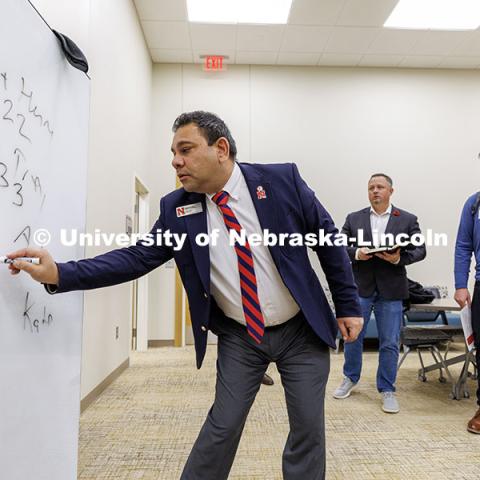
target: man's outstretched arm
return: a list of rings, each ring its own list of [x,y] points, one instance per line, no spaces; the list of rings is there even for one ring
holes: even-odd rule
[[[93,258],[63,263],[55,263],[49,252],[43,249],[33,249],[29,248],[10,253],[7,257],[13,259],[21,257],[40,257],[40,265],[17,261],[9,265],[10,270],[12,274],[17,274],[21,271],[28,273],[33,279],[46,285],[48,293],[58,293],[76,290],[86,290],[110,286],[130,281],[143,276],[172,258],[174,253],[172,247],[145,244],[141,239],[136,245],[111,251]],[[154,239],[158,230],[166,231],[160,216],[150,232]]]

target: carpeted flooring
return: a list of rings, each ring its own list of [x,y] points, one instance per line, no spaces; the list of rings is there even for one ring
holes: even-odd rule
[[[326,399],[327,479],[412,479],[457,479],[472,480],[480,478],[480,437],[466,432],[466,423],[476,410],[474,381],[468,381],[472,398],[456,401],[449,398],[450,385],[438,383],[438,373],[430,373],[426,384],[417,380],[418,357],[412,352],[400,370],[397,384],[401,410],[397,415],[382,413],[380,398],[375,388],[375,374],[378,355],[369,351],[365,356],[363,377],[356,391],[346,400],[334,400],[331,394],[342,378],[343,355],[332,354],[331,372]],[[212,401],[214,389],[216,348],[210,345],[204,365],[200,371],[195,369],[193,347],[152,349],[145,353],[134,353],[131,358],[131,366],[81,415],[78,479],[83,480],[115,479],[120,480],[173,480],[178,478]],[[262,386],[249,416],[230,477],[235,480],[281,480],[281,454],[288,430],[288,422],[282,388],[275,366],[271,364],[269,371],[276,383],[271,387]]]

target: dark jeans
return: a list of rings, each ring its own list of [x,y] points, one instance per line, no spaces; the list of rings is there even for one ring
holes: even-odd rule
[[[290,429],[283,453],[283,479],[288,480],[320,480],[325,478],[325,449],[324,398],[330,363],[328,348],[313,331],[301,313],[284,324],[266,329],[262,343],[257,345],[247,333],[246,327],[228,318],[218,319],[211,326],[212,331],[218,335],[217,377],[215,399],[189,457],[180,480],[227,480],[249,411],[261,384],[263,376],[270,362],[275,362],[280,374],[285,393]]]
[[[476,355],[476,359],[477,367],[480,367],[480,281],[476,281],[474,291],[472,302],[472,325],[475,339]],[[480,374],[478,377],[477,399],[477,403],[480,407]]]

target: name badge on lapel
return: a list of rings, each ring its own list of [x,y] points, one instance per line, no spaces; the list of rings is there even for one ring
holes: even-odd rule
[[[176,213],[177,217],[182,217],[198,213],[202,213],[203,209],[201,202],[182,206],[176,208]]]

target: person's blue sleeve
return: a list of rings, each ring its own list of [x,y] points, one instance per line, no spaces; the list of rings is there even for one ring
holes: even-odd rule
[[[473,224],[474,218],[471,212],[472,206],[475,200],[476,195],[472,195],[466,202],[463,208],[459,225],[458,230],[455,248],[455,261],[454,265],[455,283],[455,289],[467,288],[471,261],[471,257],[473,252]]]

